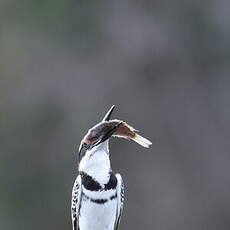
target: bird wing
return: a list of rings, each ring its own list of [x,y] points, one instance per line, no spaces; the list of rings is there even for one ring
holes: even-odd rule
[[[122,213],[123,208],[124,196],[124,184],[122,178],[120,174],[116,174],[117,182],[117,210],[115,223],[114,228],[115,230],[118,229],[118,228],[120,221]]]
[[[79,230],[78,219],[80,210],[80,206],[82,191],[82,189],[81,178],[79,174],[74,183],[74,184],[72,192],[71,208],[71,212],[72,222],[73,230]]]

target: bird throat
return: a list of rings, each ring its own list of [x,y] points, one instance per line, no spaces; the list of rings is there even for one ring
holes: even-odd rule
[[[108,150],[102,149],[101,148],[95,151],[92,150],[88,151],[87,152],[83,158],[81,160],[79,166],[79,171],[84,173],[90,176],[101,185],[106,184],[107,184],[110,178],[111,167],[110,162],[109,155],[107,151]]]

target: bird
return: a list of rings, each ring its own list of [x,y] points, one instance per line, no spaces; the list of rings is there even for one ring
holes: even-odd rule
[[[90,129],[81,141],[79,149],[78,172],[79,173],[74,183],[72,191],[71,209],[72,227],[73,230],[117,230],[120,222],[123,209],[124,199],[124,184],[120,173],[114,174],[111,167],[109,148],[109,139],[113,136],[132,140],[147,148],[152,144],[149,140],[139,135],[136,130],[125,122],[117,119],[111,120],[110,119],[115,106],[113,105],[109,110],[101,121]]]

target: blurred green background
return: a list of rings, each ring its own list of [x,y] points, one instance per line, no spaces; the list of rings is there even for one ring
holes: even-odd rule
[[[71,229],[70,212],[70,201],[72,186],[77,173],[77,158],[76,151],[82,137],[89,128],[101,119],[109,107],[113,104],[117,106],[113,117],[127,121],[153,142],[152,149],[146,150],[134,143],[116,139],[110,140],[113,171],[122,173],[126,187],[125,207],[120,229],[193,230],[230,230],[230,144],[229,140],[230,120],[230,26],[229,1],[206,0],[182,1],[123,1],[20,0],[0,0],[0,143],[1,148],[0,163],[0,229],[11,230]]]

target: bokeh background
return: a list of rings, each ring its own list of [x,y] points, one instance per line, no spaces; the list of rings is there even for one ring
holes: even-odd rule
[[[113,117],[127,121],[153,142],[152,149],[146,150],[134,143],[113,138],[110,143],[113,169],[123,175],[126,187],[126,196],[125,207],[120,229],[193,230],[226,230],[230,229],[230,103],[230,26],[229,1],[206,0],[180,1],[133,1],[119,0],[115,1],[59,0],[0,0],[0,143],[0,229],[11,230],[71,229],[70,214],[70,201],[72,185],[77,173],[77,149],[81,139],[87,130],[102,118],[109,107],[113,104],[117,106]]]

